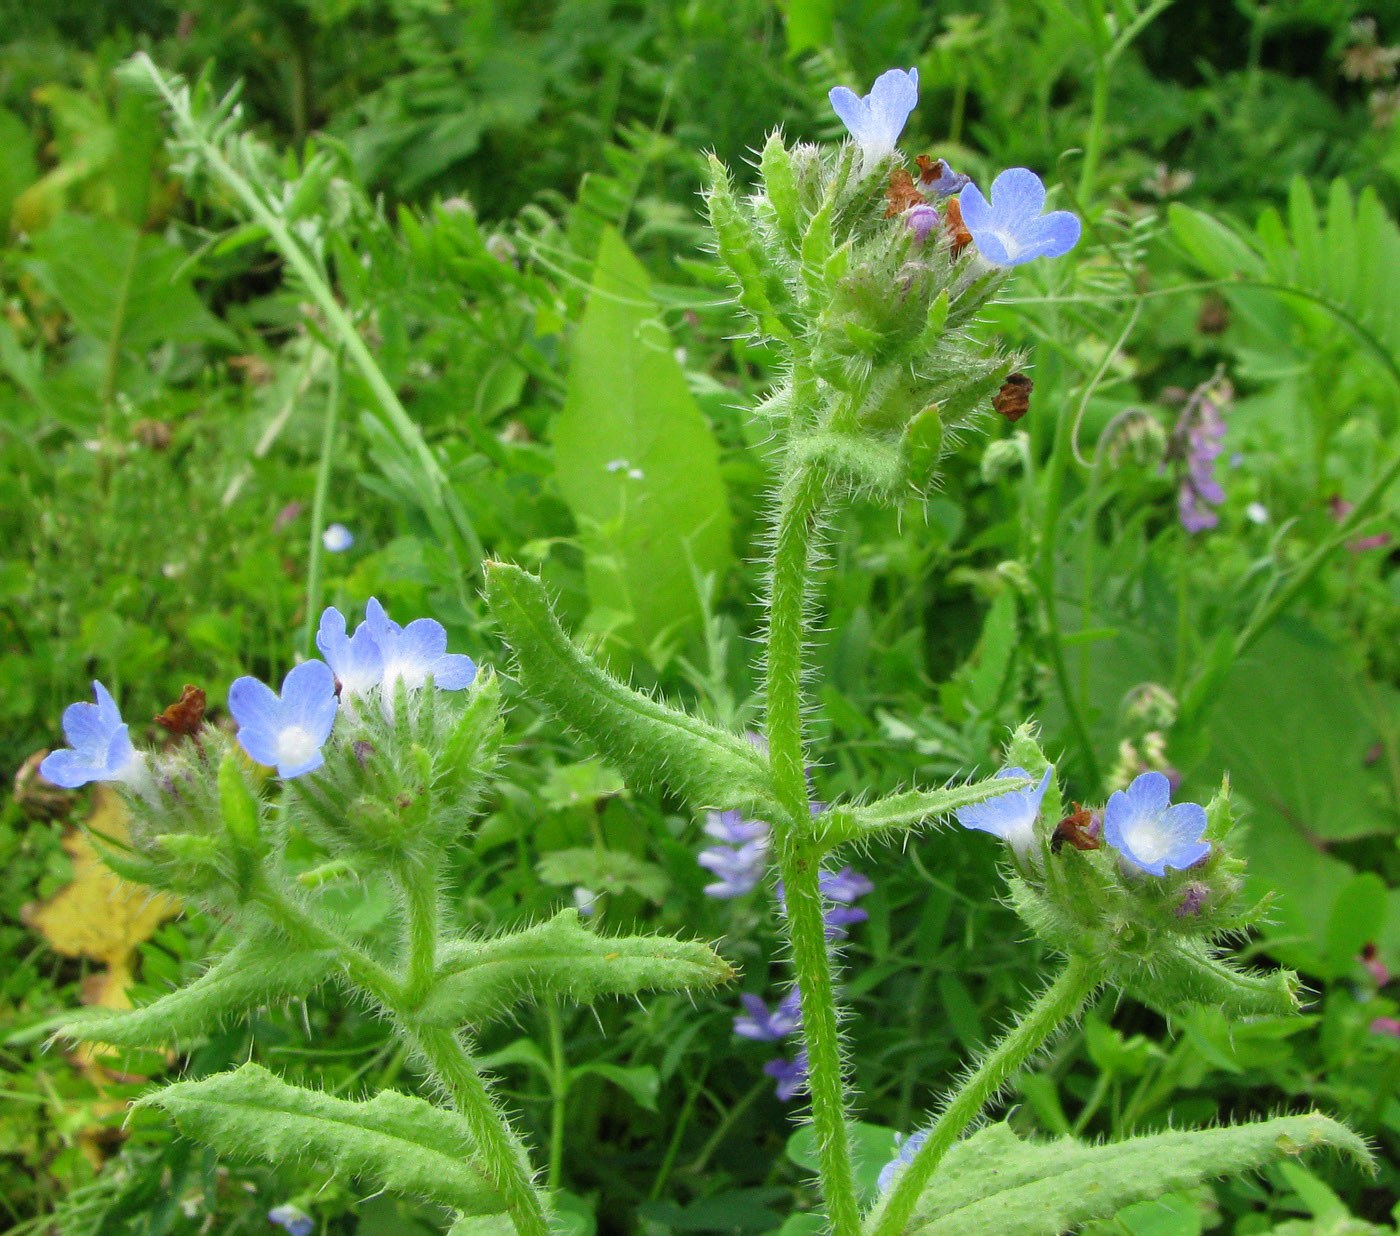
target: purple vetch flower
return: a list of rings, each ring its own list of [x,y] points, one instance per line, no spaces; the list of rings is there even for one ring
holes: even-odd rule
[[[280,696],[260,680],[247,676],[236,679],[229,689],[228,707],[239,726],[236,738],[246,753],[257,763],[276,767],[280,778],[291,779],[320,768],[325,761],[321,749],[330,734],[338,706],[333,673],[326,663],[314,659],[295,666],[285,677]]]
[[[776,1083],[775,1092],[779,1101],[787,1101],[794,1097],[806,1082],[808,1069],[808,1054],[804,1049],[799,1051],[792,1061],[779,1057],[766,1063],[763,1067],[764,1073],[774,1078]]]
[[[1178,508],[1180,520],[1187,532],[1195,534],[1218,525],[1220,517],[1210,508],[1224,503],[1225,495],[1214,473],[1216,459],[1222,453],[1225,428],[1221,403],[1207,395],[1189,406],[1183,417],[1185,421],[1185,469],[1178,495]]]
[[[966,828],[989,832],[1007,842],[1019,856],[1024,857],[1029,853],[1035,840],[1034,825],[1040,813],[1042,801],[1054,771],[1053,766],[1048,766],[1038,786],[1032,789],[1013,791],[956,810],[955,817]],[[1025,769],[1013,767],[996,772],[995,778],[1031,778]]]
[[[337,522],[327,526],[322,535],[322,542],[325,549],[330,552],[335,553],[345,552],[353,546],[355,539],[353,535],[345,525]]]
[[[745,819],[739,809],[732,809],[721,812],[707,812],[703,830],[706,834],[730,845],[742,845],[762,838],[766,840],[769,835],[769,826],[761,821]]]
[[[316,637],[316,645],[334,673],[342,700],[363,695],[379,685],[384,676],[384,661],[383,656],[366,623],[361,623],[352,637],[348,635],[346,618],[334,607],[328,607],[321,616]]]
[[[298,1207],[290,1204],[283,1204],[270,1209],[267,1216],[269,1221],[284,1228],[289,1236],[308,1236],[315,1230],[315,1221]]]
[[[1042,214],[1046,195],[1044,184],[1035,173],[1025,168],[1010,168],[998,175],[990,187],[990,203],[974,183],[969,183],[959,197],[962,219],[982,256],[995,265],[1016,266],[1040,257],[1059,257],[1078,244],[1082,224],[1073,213],[1064,210]]]
[[[882,1193],[889,1188],[903,1168],[909,1165],[918,1151],[926,1141],[930,1131],[926,1129],[917,1131],[903,1140],[898,1147],[896,1157],[882,1168],[877,1179],[877,1189]]]
[[[404,627],[392,621],[376,598],[371,597],[367,603],[365,625],[383,657],[383,688],[390,693],[401,680],[408,690],[420,689],[430,676],[436,689],[459,690],[468,687],[476,677],[477,667],[469,656],[446,653],[446,632],[441,623],[429,618],[416,619]]]
[[[747,993],[741,994],[740,999],[747,1013],[734,1017],[734,1032],[737,1036],[755,1041],[768,1042],[780,1041],[797,1031],[801,1024],[800,993],[795,987],[783,997],[771,1011],[760,997]]]
[[[907,70],[893,69],[880,75],[873,84],[870,94],[860,97],[847,87],[835,87],[828,94],[835,111],[862,151],[863,165],[866,169],[893,152],[909,116],[918,102],[918,68]]]
[[[847,926],[869,919],[868,912],[854,905],[855,901],[872,891],[874,886],[871,880],[847,866],[839,872],[822,871],[819,875],[819,886],[823,895],[834,904],[824,909],[823,916],[827,939],[832,940],[845,937]]]
[[[1104,810],[1104,838],[1131,864],[1155,876],[1165,876],[1167,868],[1183,869],[1190,867],[1210,853],[1211,845],[1201,838],[1207,825],[1205,808],[1193,803],[1170,804],[1170,783],[1163,773],[1152,771],[1139,775],[1125,791],[1116,791],[1110,798]]]
[[[745,895],[757,887],[763,876],[768,845],[767,838],[763,837],[736,847],[720,845],[702,850],[697,857],[699,864],[716,875],[719,880],[705,886],[703,892],[708,896],[719,899],[731,899]]]
[[[44,758],[39,767],[40,773],[52,783],[66,789],[74,789],[93,781],[117,781],[135,785],[144,776],[145,762],[130,741],[128,726],[123,722],[114,699],[99,681],[92,682],[96,703],[77,702],[68,706],[62,714],[62,730],[70,747],[54,751]]]
[[[911,207],[905,214],[906,226],[913,232],[916,242],[923,243],[940,222],[940,212],[931,204],[922,204]]]

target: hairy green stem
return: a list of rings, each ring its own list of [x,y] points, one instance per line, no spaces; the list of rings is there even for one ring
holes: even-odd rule
[[[808,465],[791,475],[779,495],[774,534],[766,672],[766,730],[774,789],[787,819],[773,821],[776,857],[784,886],[787,930],[800,994],[813,1123],[816,1131],[822,1190],[834,1236],[854,1236],[860,1222],[846,1115],[846,1099],[836,1001],[819,885],[821,851],[801,833],[810,813],[805,771],[802,712],[807,591],[819,522],[827,499],[827,478],[820,466]]]
[[[493,1101],[464,1044],[452,1028],[415,1026],[400,1022],[401,1032],[413,1051],[419,1055],[450,1097],[453,1107],[466,1123],[491,1183],[503,1199],[519,1236],[547,1236],[549,1228],[540,1194],[534,1186],[526,1157],[506,1118]]]
[[[405,900],[407,913],[406,936],[407,972],[405,986],[406,999],[411,1006],[419,1003],[428,993],[435,979],[437,946],[440,930],[440,906],[435,873],[429,871],[405,872],[398,881]]]
[[[544,1001],[543,1008],[548,1030],[550,1049],[550,1073],[549,1082],[551,1098],[550,1141],[547,1181],[550,1190],[562,1188],[565,1125],[567,1117],[568,1072],[565,1052],[562,1020],[556,999],[551,996]]]
[[[905,1230],[921,1197],[947,1151],[1017,1070],[1031,1058],[1059,1028],[1076,1019],[1101,982],[1096,965],[1087,960],[1071,955],[1059,976],[1046,988],[1015,1026],[1003,1037],[945,1105],[918,1152],[898,1176],[895,1184],[873,1211],[865,1227],[870,1236],[897,1236]]]

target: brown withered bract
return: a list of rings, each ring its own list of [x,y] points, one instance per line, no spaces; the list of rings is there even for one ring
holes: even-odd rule
[[[1098,827],[1094,812],[1074,802],[1074,811],[1057,824],[1051,839],[1051,852],[1058,853],[1067,841],[1078,850],[1093,850],[1101,848],[1098,832]]]
[[[896,168],[891,172],[889,189],[885,192],[889,203],[884,217],[889,218],[902,213],[913,206],[924,204],[925,200],[915,187],[912,175],[906,169]]]
[[[915,161],[920,170],[919,180],[922,185],[932,184],[942,179],[949,169],[943,159],[931,159],[926,155],[918,155]]]
[[[944,204],[945,222],[945,229],[950,239],[951,253],[956,257],[974,238],[963,222],[959,199],[951,198]]]
[[[1012,423],[1019,421],[1029,411],[1029,400],[1034,384],[1030,378],[1018,371],[1009,375],[996,395],[993,399],[993,407],[996,412]]]
[[[191,736],[197,732],[203,720],[206,707],[206,694],[201,688],[186,683],[178,700],[152,719],[173,734]]]

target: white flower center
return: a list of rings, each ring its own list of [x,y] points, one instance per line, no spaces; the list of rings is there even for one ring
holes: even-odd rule
[[[1145,863],[1156,863],[1170,851],[1170,843],[1157,826],[1157,821],[1153,818],[1138,818],[1125,833],[1128,847],[1136,858]]]
[[[294,725],[283,728],[278,736],[278,763],[293,766],[304,763],[310,759],[319,748],[319,744],[311,733],[301,726]]]

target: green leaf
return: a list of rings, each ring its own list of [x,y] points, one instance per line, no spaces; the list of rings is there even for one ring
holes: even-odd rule
[[[981,802],[999,795],[1032,787],[1032,780],[1016,777],[1006,777],[948,786],[935,790],[916,790],[890,796],[865,805],[833,808],[812,822],[823,843],[833,847],[848,841],[865,841],[920,827],[959,808]]]
[[[197,980],[138,1009],[116,1013],[105,1010],[95,1016],[75,1018],[60,1030],[65,1037],[131,1048],[161,1048],[209,1035],[227,1020],[265,1005],[306,996],[330,975],[334,959],[327,953],[291,951],[284,941],[252,938],[240,942]]]
[[[35,179],[38,173],[33,138],[27,125],[13,112],[5,108],[0,110],[0,148],[7,152],[0,162],[0,239],[8,234],[10,219],[15,200]]]
[[[660,1079],[657,1070],[651,1066],[624,1067],[604,1062],[594,1062],[578,1066],[570,1070],[570,1083],[583,1076],[597,1075],[626,1091],[640,1107],[653,1112],[657,1111],[657,1098],[659,1091]]]
[[[553,851],[544,855],[537,865],[537,871],[542,881],[553,886],[580,885],[595,893],[631,891],[659,904],[671,885],[663,869],[624,851],[606,850],[580,847]]]
[[[854,1120],[848,1126],[856,1185],[862,1200],[874,1196],[880,1171],[895,1158],[898,1150],[897,1132],[890,1128]],[[789,1137],[786,1148],[787,1157],[798,1165],[816,1174],[820,1169],[815,1126],[808,1124],[799,1128]]]
[[[1209,274],[1220,277],[1241,273],[1261,278],[1265,273],[1263,263],[1251,245],[1225,224],[1205,213],[1179,203],[1172,203],[1168,209],[1168,221],[1176,239],[1199,266]]]
[[[479,1024],[509,1009],[515,1003],[548,994],[582,1004],[607,996],[710,987],[730,981],[735,971],[706,944],[663,936],[603,936],[584,926],[577,911],[569,909],[538,925],[487,940],[457,940],[446,945],[441,956],[438,981],[417,1015],[429,1024]]]
[[[700,634],[704,612],[699,584],[705,577],[722,575],[730,565],[730,519],[714,435],[690,393],[644,269],[614,229],[603,232],[591,295],[574,341],[565,404],[554,423],[555,468],[560,488],[576,518],[588,553],[587,574],[592,607],[631,616],[623,631],[637,648],[688,640]]]
[[[486,563],[487,601],[516,657],[516,674],[529,695],[585,740],[635,786],[667,789],[685,799],[693,809],[751,807],[760,814],[775,812],[765,761],[749,742],[634,691],[603,670],[565,635],[553,614],[541,582],[510,564]]]
[[[464,1122],[455,1114],[420,1099],[385,1090],[368,1101],[356,1102],[288,1085],[260,1066],[250,1063],[230,1072],[168,1086],[141,1100],[139,1106],[157,1106],[168,1112],[183,1133],[227,1155],[276,1163],[306,1159],[372,1186],[431,1201],[470,1214],[495,1214],[505,1208],[475,1164],[476,1148]]]
[[[132,354],[166,341],[205,341],[237,346],[237,337],[205,308],[184,271],[185,252],[158,237],[144,234],[120,220],[65,214],[36,236],[29,268],[45,289],[61,303],[78,330],[100,341],[114,356]]]
[[[1372,1159],[1362,1139],[1330,1118],[1314,1113],[1225,1128],[1159,1133],[1093,1147],[1065,1137],[1051,1142],[1024,1142],[1003,1122],[961,1141],[948,1155],[922,1195],[908,1231],[915,1236],[1055,1236],[1093,1220],[1107,1218],[1133,1203],[1192,1186],[1213,1178],[1256,1170],[1268,1163],[1324,1147],[1340,1150],[1368,1167]]]

